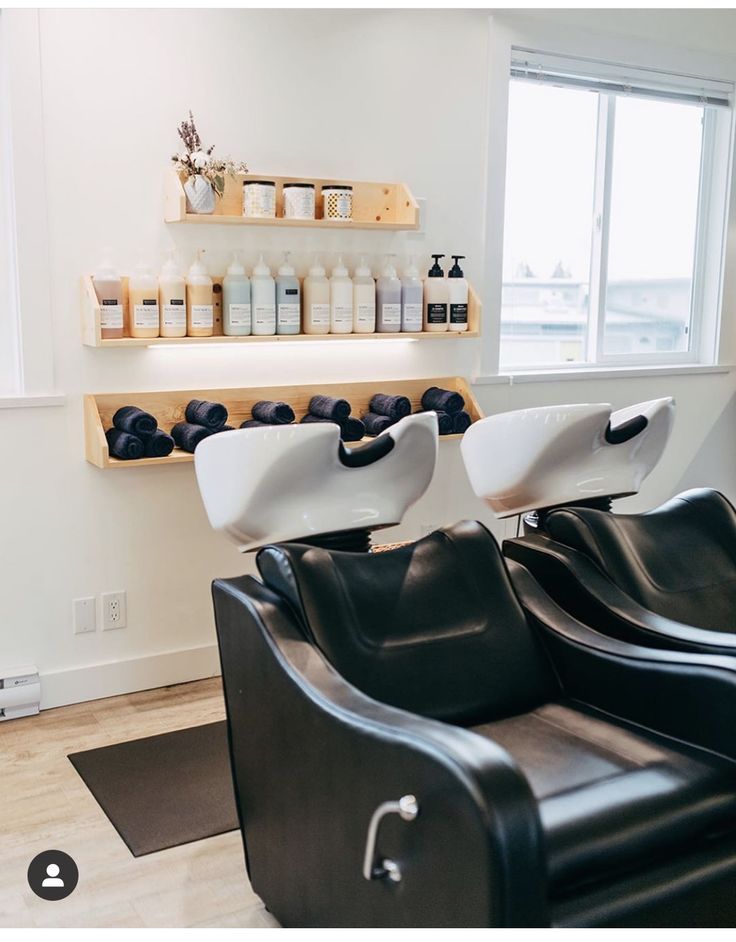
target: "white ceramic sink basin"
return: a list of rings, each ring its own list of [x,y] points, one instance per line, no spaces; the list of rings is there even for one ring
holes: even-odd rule
[[[610,404],[581,404],[539,407],[490,416],[473,424],[462,437],[461,452],[474,493],[487,502],[498,518],[596,498],[628,495],[638,492],[642,482],[658,462],[668,440],[674,417],[674,400],[668,397],[637,404],[612,413]]]
[[[226,533],[244,553],[271,542],[304,539],[356,529],[374,529],[398,524],[408,508],[422,496],[433,477],[437,456],[438,431],[436,413],[419,413],[405,418],[366,445],[341,450],[338,426],[326,423],[304,424],[235,430],[210,437],[199,443],[194,456],[198,484],[211,526]],[[360,467],[359,461],[371,461]]]

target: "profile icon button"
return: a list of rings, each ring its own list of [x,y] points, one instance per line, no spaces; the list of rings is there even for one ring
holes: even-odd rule
[[[37,855],[31,862],[28,868],[27,877],[29,885],[35,894],[44,900],[57,901],[66,898],[75,890],[79,876],[77,865],[71,856],[61,851],[55,850],[48,850]]]

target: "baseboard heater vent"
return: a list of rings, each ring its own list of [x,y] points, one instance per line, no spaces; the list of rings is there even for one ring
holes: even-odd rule
[[[40,698],[40,680],[37,668],[29,666],[3,671],[0,675],[0,721],[38,714],[39,710]]]

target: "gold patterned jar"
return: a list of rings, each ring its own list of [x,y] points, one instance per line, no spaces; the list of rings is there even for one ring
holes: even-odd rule
[[[328,185],[322,187],[323,207],[323,219],[331,221],[351,221],[353,210],[353,187],[348,185]]]

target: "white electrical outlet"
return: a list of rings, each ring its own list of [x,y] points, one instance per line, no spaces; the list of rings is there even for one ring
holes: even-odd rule
[[[73,600],[73,628],[74,634],[80,634],[94,632],[96,631],[96,609],[94,597],[87,597]]]
[[[102,607],[102,626],[103,630],[117,629],[126,627],[127,610],[126,597],[125,591],[103,593],[101,597]]]

